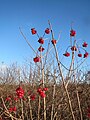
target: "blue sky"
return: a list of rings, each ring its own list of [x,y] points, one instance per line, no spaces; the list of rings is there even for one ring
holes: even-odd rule
[[[53,28],[55,35],[56,40],[58,37],[59,32],[61,31],[61,38],[58,44],[62,49],[66,49],[67,43],[69,46],[69,41],[70,37],[69,34],[71,22],[73,21],[73,27],[76,31],[77,32],[76,39],[78,40],[79,44],[82,44],[83,40],[87,41],[89,45],[88,49],[87,47],[88,53],[90,50],[90,0],[0,0],[0,64],[3,60],[6,64],[14,63],[13,62],[23,63],[24,61],[24,59],[31,57],[35,56],[32,51],[27,44],[20,33],[19,28],[20,26],[32,45],[35,49],[37,46],[37,37],[31,35],[30,30],[30,28],[34,27],[38,30],[40,35],[43,33],[44,29],[48,27],[48,20],[50,20],[53,26]],[[89,62],[89,57],[88,60]]]

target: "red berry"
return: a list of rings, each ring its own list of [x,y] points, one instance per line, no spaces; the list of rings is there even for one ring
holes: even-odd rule
[[[16,95],[17,93],[18,98],[22,98],[24,95],[24,89],[23,91],[22,87],[18,87],[16,90]]]
[[[32,27],[31,32],[33,35],[37,33],[37,32],[34,27],[33,29]]]
[[[37,92],[40,94],[42,91],[42,89],[40,88],[38,88]]]
[[[46,34],[49,34],[50,33],[50,29],[48,27],[45,31]]]
[[[41,44],[44,44],[44,42],[43,38],[39,38],[38,42]]]
[[[31,100],[35,100],[36,96],[34,95],[32,95],[30,96]]]
[[[9,95],[6,99],[6,101],[10,101],[11,99],[11,97]]]
[[[11,106],[9,109],[9,112],[13,112],[13,108]]]
[[[79,52],[78,57],[82,57],[82,54],[80,53]]]
[[[16,97],[14,99],[16,103],[18,101],[18,97]]]
[[[54,39],[51,41],[53,45],[55,45],[57,41]]]
[[[72,29],[70,32],[70,36],[72,36],[72,37],[76,35],[76,31]]]
[[[77,51],[77,50],[76,46],[72,46],[71,49],[73,51]]]
[[[70,53],[69,52],[65,52],[67,53],[63,54],[64,56],[69,57],[70,55]]]
[[[37,91],[42,98],[46,97],[46,95],[42,89],[40,88],[39,87]]]
[[[40,62],[40,57],[35,56],[37,57],[33,58],[33,60],[35,63]]]
[[[25,97],[21,98],[25,101],[26,101],[26,98]]]
[[[84,58],[87,58],[89,54],[87,51],[84,55]]]
[[[85,41],[82,45],[83,47],[87,47],[88,45]]]
[[[28,95],[31,95],[31,91],[28,91]]]
[[[15,111],[17,110],[15,106],[12,108],[14,112]]]
[[[42,91],[40,94],[40,95],[42,98],[46,97],[46,94]]]
[[[41,46],[37,49],[41,52],[43,52],[45,49]]]
[[[47,88],[43,88],[43,91],[47,91],[49,89]]]

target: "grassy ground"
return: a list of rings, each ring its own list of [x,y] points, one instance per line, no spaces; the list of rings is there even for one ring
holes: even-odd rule
[[[23,95],[22,99],[17,99],[19,100],[15,101],[15,98],[17,98],[16,91],[17,85],[0,85],[0,115],[1,119],[0,120],[15,120],[13,119],[19,120],[19,119],[23,120],[38,120],[38,115],[39,117],[39,119],[44,120],[43,115],[44,114],[43,107],[43,102],[44,98],[43,98],[39,95],[37,91],[38,87],[37,85],[32,86],[30,85],[22,84],[22,88],[24,89],[24,97]],[[53,99],[53,85],[49,85],[45,86],[49,89],[45,92],[46,96],[45,98],[46,102],[46,118],[47,120],[51,120],[51,117],[52,105],[54,106],[53,113],[53,120],[73,120],[72,117],[69,106],[68,101],[68,99],[64,90],[63,86],[59,84],[55,86],[55,94]],[[82,112],[83,120],[89,120],[88,114],[89,114],[87,109],[89,108],[90,110],[90,85],[84,83],[82,84],[78,84],[76,90],[76,86],[74,83],[70,83],[68,86],[68,89],[72,105],[74,114],[75,116],[75,120],[81,120],[80,115],[80,114],[77,97],[77,90],[79,96],[81,107]],[[12,107],[16,107],[16,110],[14,111],[10,111],[10,107],[11,109]],[[33,96],[31,95],[35,95],[33,100],[30,96]],[[40,108],[39,114],[38,112],[39,106]],[[9,97],[10,97],[10,100],[6,99]],[[11,114],[14,117],[10,117]],[[32,119],[31,119],[31,115],[32,113]],[[40,102],[40,107],[39,105]],[[31,113],[29,112],[33,112]]]

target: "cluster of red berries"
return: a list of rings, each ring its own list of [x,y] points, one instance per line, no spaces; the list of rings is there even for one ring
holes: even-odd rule
[[[44,44],[44,40],[41,36],[38,41],[40,44]]]
[[[87,47],[88,45],[85,41],[82,45],[83,47]]]
[[[19,98],[17,97],[8,96],[5,100],[6,102],[10,101],[10,103],[13,99],[16,103],[17,102]]]
[[[15,105],[14,107],[10,107],[9,110],[9,112],[16,112],[17,109]]]
[[[31,29],[32,35],[37,34],[37,30],[36,32],[35,28],[33,28]]]
[[[44,44],[44,40],[43,37],[40,37],[38,41],[40,44]],[[35,28],[32,28],[31,31],[32,35],[37,34],[37,32]],[[46,28],[45,31],[46,34],[49,34],[50,33],[50,29],[48,28]]]
[[[32,35],[37,34],[37,32],[35,28],[32,28],[31,31]],[[46,34],[49,34],[50,33],[50,29],[48,28],[46,28],[45,31]]]
[[[7,101],[11,101],[11,96],[9,96],[4,100]]]
[[[32,94],[30,97],[30,98],[32,101],[36,99],[36,95]]]
[[[76,31],[72,29],[71,28],[70,35],[71,37],[75,37],[76,33]],[[77,51],[78,50],[78,46],[77,48],[74,44],[74,46],[71,46],[71,50],[73,51]],[[63,55],[66,57],[69,57],[70,55],[70,53],[66,51]],[[85,49],[85,52],[83,56],[85,58],[87,58],[89,54],[88,51],[87,53]],[[88,45],[85,41],[82,45],[82,47],[87,47]],[[78,57],[82,57],[82,55],[80,51],[79,50]],[[83,48],[83,50],[84,50],[84,49]]]
[[[70,55],[70,53],[66,51],[63,55],[67,57],[71,56]]]
[[[20,85],[16,90],[16,95],[17,93],[18,98],[23,98],[24,94],[24,91]]]
[[[70,35],[72,37],[74,37],[76,35],[76,31],[72,29],[71,28]]]
[[[44,38],[43,37],[45,36],[41,37],[38,36],[37,31],[35,28],[32,28],[31,31],[32,35],[33,35],[37,34],[38,38],[39,37],[38,41],[41,45],[40,46],[38,49],[39,52],[43,52],[45,50],[42,46],[44,43]],[[36,56],[33,60],[35,63],[40,62],[40,57],[38,56]],[[44,32],[44,35],[46,34],[50,34],[50,29],[48,28],[46,28]],[[50,41],[53,43],[51,44],[55,45],[57,41],[54,39]]]
[[[41,45],[38,49],[39,52],[43,52],[45,50]]]
[[[33,60],[35,63],[40,62],[40,57],[36,56],[37,57],[33,58]]]
[[[37,91],[42,98],[46,97],[45,91],[47,91],[49,89],[45,87],[46,88],[41,89],[43,88],[38,88],[38,90]]]
[[[57,41],[57,40],[54,39],[51,41],[53,45],[56,45]]]
[[[32,101],[36,99],[36,95],[35,94],[31,94],[31,91],[28,91],[28,95],[29,97]]]

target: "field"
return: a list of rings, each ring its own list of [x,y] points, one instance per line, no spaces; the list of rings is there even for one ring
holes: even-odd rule
[[[38,90],[42,88],[35,85],[28,84],[28,85],[22,83],[21,86],[23,88],[24,92],[23,98],[22,96],[20,99],[16,92],[16,89],[19,87],[16,85],[1,85],[0,88],[0,120],[38,120],[38,119],[43,120],[44,111],[43,109],[44,105],[43,107],[44,97],[46,101],[46,118],[47,120],[51,120],[51,116],[53,116],[52,120],[72,120],[72,115],[70,109],[69,102],[65,91],[64,90],[63,86],[60,84],[53,86],[55,85],[47,85],[45,93],[46,96],[40,95],[38,91]],[[80,115],[80,111],[78,103],[78,99],[77,95],[79,95],[79,100],[82,113],[82,116],[83,120],[89,120],[90,102],[90,85],[86,84],[87,83],[77,84],[77,90],[75,83],[69,83],[68,88],[70,99],[72,105],[73,113],[75,117],[75,120],[81,120]],[[55,92],[54,90],[55,88]]]
[[[24,39],[35,54],[35,57],[33,58],[33,62],[31,61],[28,62],[28,67],[26,66],[20,67],[14,64],[12,66],[8,67],[7,66],[3,69],[0,70],[0,120],[89,120],[90,118],[90,77],[88,77],[88,72],[90,76],[90,71],[83,71],[82,66],[89,54],[86,50],[87,46],[88,46],[87,42],[83,42],[80,48],[75,38],[76,34],[76,32],[71,25],[70,36],[70,43],[67,47],[63,54],[63,60],[61,58],[61,53],[59,54],[57,47],[57,41],[59,40],[60,36],[59,34],[58,40],[54,39],[54,32],[53,32],[51,23],[48,20],[49,28],[46,28],[44,33],[42,36],[44,37],[39,37],[39,36],[36,29],[32,27],[31,31],[32,35],[36,35],[37,36],[39,45],[38,50],[35,50],[31,45],[24,34],[21,28],[20,27],[20,32]],[[45,36],[48,35],[48,33],[50,38],[48,41],[47,48],[46,52],[42,52],[46,49],[43,46],[43,45],[46,39]],[[64,58],[67,62],[63,62]]]

